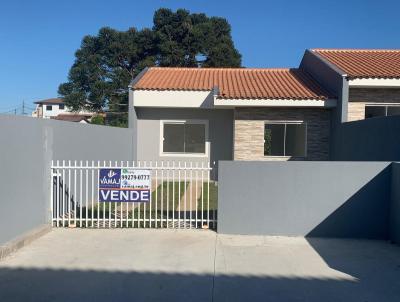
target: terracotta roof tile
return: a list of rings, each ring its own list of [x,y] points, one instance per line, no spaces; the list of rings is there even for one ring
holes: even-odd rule
[[[64,121],[75,122],[80,122],[84,120],[86,121],[91,117],[90,115],[74,114],[58,114],[57,116],[53,117],[51,117],[51,119]]]
[[[217,85],[219,92],[218,98],[233,99],[313,99],[324,100],[333,96],[315,81],[306,73],[298,69],[264,69],[230,68],[182,68],[160,67],[151,67],[133,87],[136,90],[189,90],[210,91]]]
[[[356,49],[313,49],[313,51],[341,69],[350,78],[400,78],[400,50],[378,50]]]

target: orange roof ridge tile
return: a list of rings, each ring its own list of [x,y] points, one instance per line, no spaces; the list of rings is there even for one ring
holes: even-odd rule
[[[152,66],[154,67],[149,67],[149,69],[158,69],[163,70],[167,69],[174,70],[187,70],[198,71],[213,70],[236,71],[234,70],[241,71],[250,71],[254,70],[263,71],[286,71],[292,69],[297,69],[295,68],[285,67],[279,68],[275,68],[277,67],[271,68],[263,67],[259,68],[249,67],[250,68],[244,67],[193,67],[168,67]]]
[[[350,49],[342,48],[344,49],[337,48],[339,49],[331,48],[333,49],[327,48],[313,48],[312,51],[323,52],[400,52],[400,49],[367,49],[369,48],[361,49],[355,49],[349,48]]]

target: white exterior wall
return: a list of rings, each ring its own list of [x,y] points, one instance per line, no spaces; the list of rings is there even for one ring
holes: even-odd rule
[[[49,118],[58,116],[60,114],[81,114],[90,115],[95,114],[92,112],[84,111],[74,112],[70,111],[70,109],[66,106],[64,106],[64,109],[60,109],[59,106],[61,104],[38,104],[35,110],[32,114],[33,117],[50,119]],[[46,106],[48,106],[49,105],[53,106],[51,111],[46,110]]]
[[[54,117],[60,114],[63,114],[68,113],[69,110],[68,109],[65,105],[64,108],[65,109],[60,109],[59,106],[59,104],[47,104],[49,105],[44,104],[43,107],[43,118],[47,118]],[[49,111],[45,108],[48,106],[52,106],[52,110],[50,111]]]
[[[214,96],[212,91],[187,91],[165,90],[133,90],[133,103],[135,107],[154,107],[163,108],[167,107],[172,108],[212,108],[214,101]]]

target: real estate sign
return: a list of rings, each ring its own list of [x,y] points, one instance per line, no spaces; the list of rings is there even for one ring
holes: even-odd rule
[[[109,168],[105,168],[99,170],[99,202],[149,202],[151,193],[151,171],[142,169],[124,168],[117,169]]]

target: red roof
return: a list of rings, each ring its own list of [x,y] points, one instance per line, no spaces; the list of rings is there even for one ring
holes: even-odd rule
[[[218,98],[229,99],[314,99],[323,100],[332,97],[329,93],[306,73],[298,69],[270,69],[236,68],[182,68],[160,67],[151,67],[144,74],[137,83],[133,85],[133,89],[138,90],[184,90],[211,91],[214,87],[218,87]]]
[[[65,121],[74,122],[80,122],[84,120],[87,121],[91,116],[91,115],[73,114],[58,114],[57,116],[53,117],[50,118],[52,119]]]
[[[345,73],[350,78],[400,78],[400,50],[378,50],[356,49],[314,49],[313,51],[318,54],[331,63],[335,65]]]

